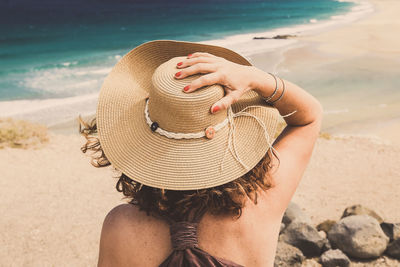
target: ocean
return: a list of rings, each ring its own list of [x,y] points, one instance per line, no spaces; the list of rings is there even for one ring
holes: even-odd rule
[[[50,126],[76,118],[78,114],[86,115],[95,112],[97,96],[104,78],[121,57],[137,45],[154,39],[166,39],[210,43],[234,48],[237,52],[247,55],[289,44],[292,40],[257,40],[259,45],[240,45],[244,43],[254,42],[253,37],[272,37],[277,34],[295,34],[307,30],[322,28],[332,24],[345,22],[362,14],[365,10],[361,3],[352,1],[316,0],[216,0],[195,1],[189,0],[150,1],[120,0],[116,1],[102,0],[45,0],[40,2],[25,0],[1,0],[0,5],[0,117],[13,117],[27,119]]]

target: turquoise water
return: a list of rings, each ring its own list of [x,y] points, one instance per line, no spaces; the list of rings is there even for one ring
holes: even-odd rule
[[[96,92],[99,84],[95,80],[105,75],[107,67],[111,67],[118,59],[132,48],[144,42],[155,39],[171,39],[193,41],[216,39],[226,36],[252,31],[272,29],[290,25],[308,23],[310,19],[326,19],[333,14],[346,11],[353,3],[326,0],[257,1],[242,0],[208,1],[136,1],[132,3],[125,1],[42,1],[38,4],[33,1],[10,1],[2,4],[0,14],[1,18],[0,35],[0,100],[64,97]],[[104,71],[99,70],[96,66],[104,66]]]
[[[342,2],[330,0],[282,0],[278,1],[266,0],[230,0],[182,1],[172,0],[168,1],[88,0],[52,0],[35,1],[21,0],[0,1],[0,113],[10,116],[21,114],[29,114],[25,118],[46,122],[69,118],[66,114],[73,115],[72,111],[87,112],[93,108],[97,94],[105,77],[115,63],[126,53],[134,47],[144,42],[157,39],[171,39],[189,41],[200,41],[220,39],[229,36],[252,32],[258,32],[301,24],[313,24],[310,22],[329,20],[333,15],[347,13],[355,4],[350,2]],[[90,108],[79,109],[86,106],[82,99],[90,100]],[[41,115],[34,115],[39,109],[44,109]],[[53,114],[63,114],[62,118]],[[59,101],[66,98],[66,102]]]

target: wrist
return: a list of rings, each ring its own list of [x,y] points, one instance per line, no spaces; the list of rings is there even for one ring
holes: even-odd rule
[[[251,66],[251,76],[250,88],[261,96],[265,98],[268,98],[274,91],[276,86],[276,82],[272,75],[262,70],[261,70],[254,66]]]

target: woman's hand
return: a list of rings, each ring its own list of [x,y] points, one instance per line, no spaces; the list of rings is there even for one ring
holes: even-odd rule
[[[211,110],[212,113],[218,112],[219,110],[226,109],[232,104],[236,102],[242,95],[252,88],[251,85],[252,84],[251,75],[255,67],[242,65],[235,63],[209,53],[200,52],[196,52],[191,54],[184,61],[177,63],[177,69],[183,69],[175,74],[175,79],[181,79],[191,75],[201,73],[206,74],[193,81],[182,90],[187,93],[192,92],[204,86],[215,84],[219,84],[222,85],[226,93],[224,97],[212,105]]]

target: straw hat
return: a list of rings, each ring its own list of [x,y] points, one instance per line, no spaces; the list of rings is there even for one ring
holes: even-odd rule
[[[210,114],[210,106],[224,96],[224,88],[218,84],[204,87],[190,93],[185,93],[181,90],[192,81],[198,78],[203,74],[194,75],[178,80],[173,77],[177,71],[176,64],[186,58],[188,54],[199,51],[210,53],[242,65],[252,64],[238,53],[222,47],[195,43],[170,40],[156,40],[139,45],[123,57],[113,68],[104,81],[99,96],[97,111],[97,124],[100,142],[106,156],[112,165],[133,180],[152,187],[174,190],[190,190],[207,188],[225,184],[243,175],[256,165],[271,146],[279,117],[277,110],[271,107],[254,91],[249,91],[228,109],[214,114]]]

